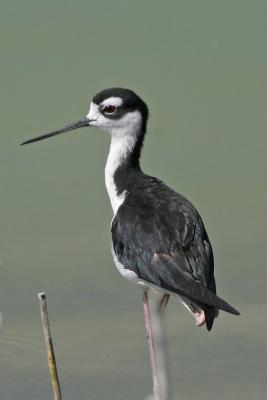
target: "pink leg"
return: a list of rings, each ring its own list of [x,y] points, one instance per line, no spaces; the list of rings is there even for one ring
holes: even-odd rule
[[[196,325],[198,326],[202,326],[204,325],[206,321],[205,318],[205,314],[203,310],[196,308],[194,311],[195,321],[196,319]]]
[[[147,335],[148,347],[149,351],[150,361],[152,371],[153,383],[153,388],[154,400],[160,400],[160,389],[159,374],[156,357],[154,340],[153,335],[151,319],[149,305],[148,296],[148,292],[144,290],[143,296],[143,300],[144,316],[145,324]]]

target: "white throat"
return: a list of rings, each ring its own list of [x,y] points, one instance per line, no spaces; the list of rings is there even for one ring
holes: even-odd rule
[[[111,141],[109,153],[105,169],[105,181],[114,215],[116,215],[118,209],[125,199],[126,193],[125,191],[119,195],[118,194],[114,179],[114,175],[117,169],[122,163],[126,159],[127,155],[133,151],[136,142],[141,132],[142,120],[142,116],[139,110],[128,112],[120,118],[108,118],[100,112],[99,107],[100,106],[91,101],[90,109],[87,117],[92,121],[90,125],[98,127],[108,132],[111,136]],[[101,105],[114,104],[119,107],[122,103],[122,98],[112,97],[102,102]]]
[[[142,118],[139,111],[135,111],[127,114],[114,126],[109,131],[111,135],[111,140],[109,153],[105,169],[105,181],[114,215],[116,215],[118,209],[124,201],[126,194],[126,190],[118,196],[117,188],[114,179],[114,175],[117,169],[123,162],[126,158],[133,150],[139,135],[140,135]]]
[[[117,169],[126,158],[129,153],[133,149],[136,142],[136,136],[127,135],[123,137],[112,136],[111,141],[110,148],[106,164],[105,171],[105,182],[107,190],[110,200],[114,215],[116,215],[118,209],[123,202],[126,195],[126,190],[119,195],[118,194],[116,185],[114,179],[114,175]]]

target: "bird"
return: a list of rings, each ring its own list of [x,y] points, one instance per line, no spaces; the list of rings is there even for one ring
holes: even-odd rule
[[[149,114],[148,106],[134,91],[123,88],[113,87],[101,91],[94,96],[91,102],[88,114],[81,119],[64,127],[23,142],[22,145],[31,143],[84,127],[97,127],[107,132],[110,136],[110,146],[105,169],[105,183],[113,211],[113,217],[111,225],[112,253],[115,265],[123,277],[140,286],[143,291],[143,302],[147,302],[147,292],[152,290],[161,296],[160,306],[165,308],[171,296],[180,300],[194,317],[196,326],[206,325],[207,331],[211,330],[215,319],[218,315],[219,309],[237,316],[240,312],[217,295],[214,273],[214,260],[212,247],[201,216],[190,201],[157,178],[144,173],[140,165],[140,158],[147,129]]]

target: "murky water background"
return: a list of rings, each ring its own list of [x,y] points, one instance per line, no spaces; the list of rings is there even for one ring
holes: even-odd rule
[[[266,3],[261,1],[190,1],[133,1],[26,1],[21,2],[2,0],[0,17],[1,62],[0,233],[0,308],[3,320],[0,335],[0,400],[52,399],[40,322],[37,291],[46,291],[64,399],[137,400],[150,392],[150,376],[144,330],[140,291],[119,277],[111,259],[109,227],[112,215],[104,185],[103,170],[108,148],[108,137],[103,133],[92,128],[23,148],[18,143],[33,136],[75,120],[87,112],[90,97],[102,88],[117,85],[133,88],[149,103],[151,116],[142,165],[147,172],[158,176],[191,199],[201,212],[214,247],[218,293],[243,312],[239,319],[222,313],[210,334],[194,327],[192,319],[180,305],[172,303],[166,312],[174,393],[177,399],[236,400],[266,399],[267,385],[267,356],[266,231],[267,195],[266,188],[267,102]]]

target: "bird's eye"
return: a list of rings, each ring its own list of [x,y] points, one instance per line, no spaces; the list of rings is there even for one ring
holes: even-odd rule
[[[109,106],[105,106],[103,110],[105,113],[110,114],[114,113],[117,109],[117,107],[113,105],[107,105]]]

